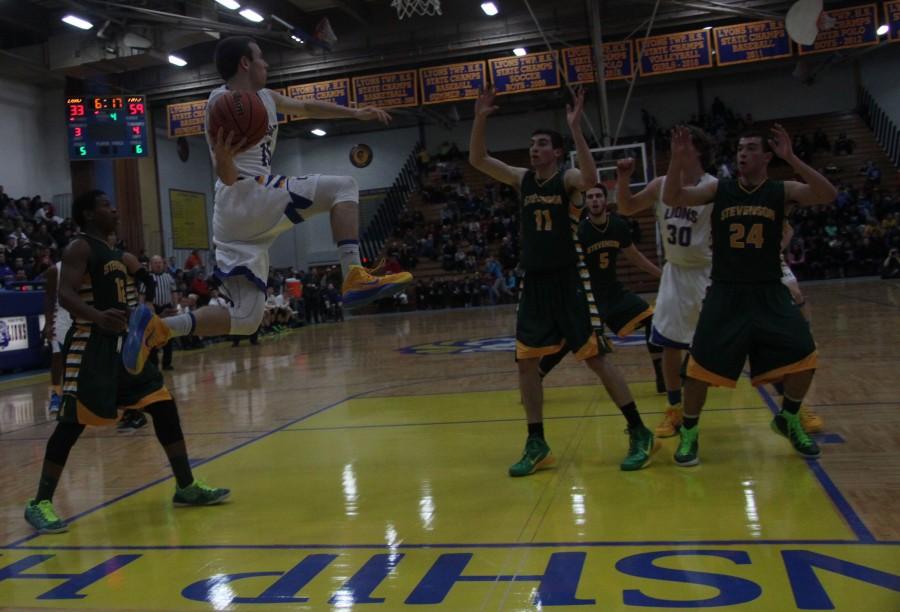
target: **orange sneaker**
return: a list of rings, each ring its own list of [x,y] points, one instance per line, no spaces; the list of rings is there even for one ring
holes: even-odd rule
[[[801,405],[799,412],[800,423],[804,431],[809,434],[820,433],[824,428],[824,424],[823,419],[810,408],[805,405]]]
[[[171,331],[153,311],[145,304],[139,304],[132,312],[130,317],[127,335],[122,350],[122,360],[125,368],[132,376],[141,373],[152,349],[165,345],[171,337]]]
[[[364,306],[378,299],[394,295],[411,282],[413,278],[409,272],[403,272],[375,277],[370,271],[362,266],[350,266],[349,272],[343,282],[342,291],[343,307],[347,309],[356,309]]]
[[[658,438],[666,438],[676,436],[681,426],[683,419],[682,407],[680,403],[673,406],[669,406],[666,410],[664,418],[655,428],[655,436]]]

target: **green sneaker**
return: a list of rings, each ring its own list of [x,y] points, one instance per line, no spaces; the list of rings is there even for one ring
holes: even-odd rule
[[[216,488],[210,487],[197,478],[193,483],[187,487],[181,488],[176,487],[176,491],[173,497],[173,504],[176,506],[195,506],[214,505],[224,502],[230,494],[230,490],[223,488]]]
[[[28,501],[25,509],[24,516],[25,520],[36,530],[40,533],[62,533],[68,530],[67,524],[56,514],[51,501],[43,500],[37,504],[33,499]]]
[[[679,432],[680,436],[679,444],[674,457],[676,465],[683,467],[695,466],[699,464],[698,452],[699,446],[699,424],[690,429],[682,426]]]
[[[807,458],[816,458],[820,456],[821,452],[815,441],[804,431],[799,415],[783,411],[775,416],[771,423],[772,430],[788,439],[797,453]]]
[[[527,476],[540,469],[551,466],[555,461],[550,449],[546,441],[535,436],[531,436],[527,439],[522,458],[516,463],[509,468],[509,475],[513,477]]]
[[[629,448],[628,453],[620,465],[621,471],[632,471],[639,470],[649,465],[654,447],[654,436],[652,432],[644,426],[628,428],[629,442]]]

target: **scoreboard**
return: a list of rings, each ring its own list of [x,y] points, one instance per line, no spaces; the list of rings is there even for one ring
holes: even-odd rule
[[[146,104],[144,96],[82,96],[67,98],[66,104],[69,158],[75,160],[135,157],[143,157],[147,156],[146,111]]]

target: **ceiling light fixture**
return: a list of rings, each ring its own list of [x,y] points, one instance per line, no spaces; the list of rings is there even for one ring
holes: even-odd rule
[[[485,14],[489,16],[493,16],[498,15],[499,11],[496,5],[492,2],[484,2],[481,4],[481,8]]]
[[[311,134],[321,137],[322,136],[326,136],[327,132],[319,128],[315,128],[310,131]]]
[[[877,28],[876,34],[879,36],[883,36],[887,34],[890,30],[890,26],[887,24],[883,24]]]
[[[187,61],[180,57],[176,55],[170,54],[168,57],[168,61],[172,64],[179,67],[183,67],[187,65]]]
[[[88,21],[70,14],[65,16],[61,20],[67,24],[80,29],[84,30],[88,30],[92,28],[93,24]]]
[[[520,57],[527,55],[527,50],[524,48],[519,47],[513,49],[513,52],[515,56]]]
[[[246,9],[241,10],[239,14],[249,21],[256,23],[262,22],[264,18],[260,14],[249,8],[244,8]]]
[[[216,0],[217,3],[221,5],[225,8],[230,10],[234,10],[240,8],[240,4],[234,0]]]

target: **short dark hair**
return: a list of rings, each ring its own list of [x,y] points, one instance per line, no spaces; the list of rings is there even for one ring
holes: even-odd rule
[[[83,229],[86,221],[84,216],[85,212],[94,210],[98,196],[105,195],[105,191],[95,189],[84,193],[75,198],[72,209],[72,214],[76,223]]]
[[[774,153],[769,144],[769,130],[754,126],[753,126],[743,131],[739,136],[739,139],[750,138],[760,138],[763,150],[765,153]]]
[[[237,72],[240,61],[244,56],[252,60],[252,52],[249,45],[256,42],[253,38],[246,36],[234,36],[221,39],[216,46],[214,56],[214,61],[218,72],[225,82],[231,79]]]
[[[705,169],[712,167],[714,148],[713,142],[709,135],[702,129],[693,125],[689,125],[688,127],[693,145],[700,155],[700,160],[701,166]]]
[[[554,130],[540,128],[534,131],[531,135],[533,137],[539,135],[545,135],[550,137],[551,142],[553,149],[560,149],[564,148],[564,143],[562,135],[558,132]]]
[[[599,189],[604,193],[604,197],[608,199],[608,191],[607,186],[600,182],[597,182],[596,184],[590,187],[586,190],[584,191],[586,192],[592,189]]]

